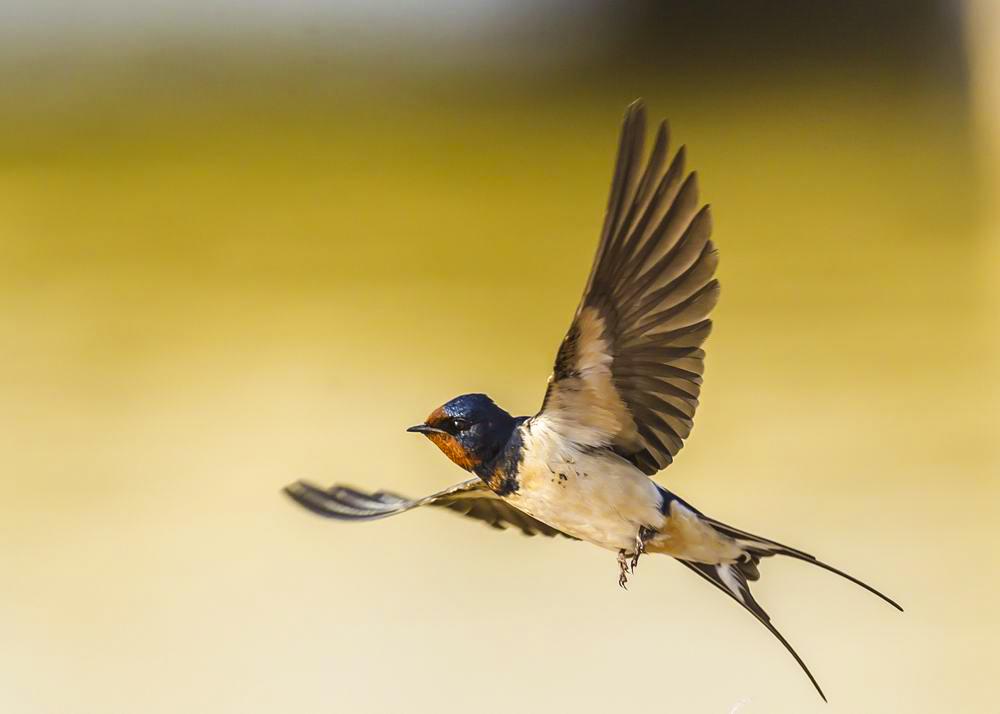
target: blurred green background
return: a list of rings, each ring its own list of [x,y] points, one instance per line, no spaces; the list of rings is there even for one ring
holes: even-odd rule
[[[349,3],[70,3],[0,3],[0,568],[0,710],[14,713],[415,711],[936,712],[993,710],[997,635],[998,381],[1000,109],[1000,13],[990,0],[864,3],[458,2]],[[423,495],[465,477],[428,444],[402,430],[459,392],[486,391],[514,413],[533,414],[587,273],[602,216],[621,112],[638,95],[670,123],[713,206],[723,288],[696,430],[677,463],[657,478],[716,518],[811,551],[883,589],[908,609],[902,616],[848,583],[795,562],[768,562],[756,594],[823,684],[832,703],[823,706],[791,659],[745,612],[668,559],[646,559],[627,594],[618,589],[614,555],[576,543],[525,538],[434,511],[358,526],[322,521],[292,506],[278,490],[298,477]]]

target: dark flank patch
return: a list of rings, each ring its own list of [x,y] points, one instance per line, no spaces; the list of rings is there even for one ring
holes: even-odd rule
[[[658,485],[657,486],[663,500],[660,509],[665,516],[670,517],[671,504],[675,501],[679,501],[679,498],[669,491]]]
[[[661,512],[665,515],[669,517],[670,513],[671,504],[676,501],[694,513],[699,516],[703,515],[699,510],[683,499],[664,488],[658,484],[656,484],[663,500],[661,506]]]
[[[519,489],[518,473],[523,459],[523,442],[519,427],[527,418],[521,417],[515,420],[515,425],[506,444],[499,451],[494,458],[472,469],[489,487],[494,492],[501,497],[510,495]]]
[[[670,492],[660,489],[661,495],[662,496],[661,513],[669,517],[670,513],[670,507],[675,498]]]

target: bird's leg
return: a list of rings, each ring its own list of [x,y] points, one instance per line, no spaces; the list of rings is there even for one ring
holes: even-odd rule
[[[635,551],[631,559],[631,571],[633,574],[640,557],[645,551],[645,543],[651,538],[655,531],[644,526],[640,526],[636,536],[636,540]]]
[[[619,549],[618,562],[620,570],[619,580],[619,584],[623,589],[627,589],[628,575],[634,573],[641,555],[646,552],[645,544],[656,532],[655,530],[642,525],[638,530],[635,540],[635,547],[634,552],[630,556],[625,549]]]
[[[619,581],[619,586],[623,589],[627,590],[627,586],[629,567],[629,563],[625,549],[620,549],[618,556],[618,562],[620,570]]]

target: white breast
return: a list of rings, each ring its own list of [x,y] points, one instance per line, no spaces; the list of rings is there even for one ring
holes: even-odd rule
[[[519,489],[504,499],[521,510],[555,528],[581,539],[612,550],[633,551],[640,526],[660,530],[665,520],[660,508],[662,500],[658,489],[648,476],[624,459],[604,450],[582,450],[551,431],[540,418],[521,426],[523,442],[523,459],[518,475]]]

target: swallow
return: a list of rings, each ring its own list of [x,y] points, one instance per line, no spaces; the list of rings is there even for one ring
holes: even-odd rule
[[[801,668],[825,702],[826,698],[814,675],[751,594],[749,583],[759,579],[762,559],[785,555],[844,577],[902,611],[896,602],[867,584],[801,550],[734,528],[710,517],[650,478],[670,465],[691,432],[702,383],[705,355],[702,347],[711,330],[710,314],[718,301],[717,252],[711,239],[712,224],[709,206],[699,207],[697,173],[686,173],[684,145],[669,158],[667,123],[660,123],[649,156],[644,160],[646,112],[640,99],[628,107],[624,118],[608,203],[594,262],[575,316],[559,348],[540,411],[532,417],[513,417],[485,394],[471,393],[453,398],[406,431],[422,434],[452,461],[474,477],[415,501],[384,490],[368,493],[339,484],[323,489],[301,480],[286,487],[285,493],[302,506],[322,516],[349,521],[376,520],[424,506],[445,508],[502,529],[512,526],[527,535],[564,536],[616,552],[618,584],[625,588],[643,554],[667,554],[737,602],[776,637]]]

